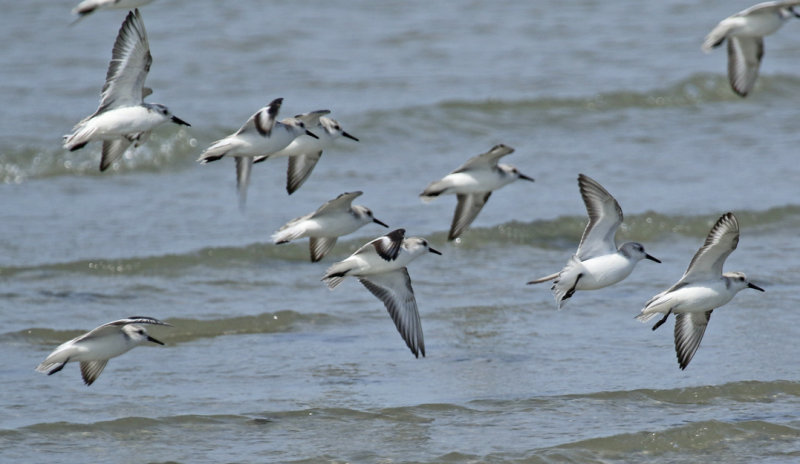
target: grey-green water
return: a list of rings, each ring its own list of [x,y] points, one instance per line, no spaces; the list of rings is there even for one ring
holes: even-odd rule
[[[726,2],[341,2],[221,2],[158,0],[142,9],[154,60],[148,83],[156,91],[149,100],[166,104],[192,128],[164,127],[107,173],[98,173],[99,145],[69,154],[60,149],[60,136],[94,110],[122,12],[102,12],[69,27],[71,1],[3,4],[0,102],[0,314],[0,462],[481,462],[580,463],[677,462],[790,463],[800,459],[800,394],[797,285],[800,219],[797,111],[800,101],[799,20],[768,38],[760,78],[753,95],[742,101],[727,88],[724,49],[706,56],[698,49],[706,32],[723,17],[749,5]],[[410,267],[424,328],[427,358],[413,359],[379,301],[353,280],[330,292],[319,280],[327,266],[385,230],[373,224],[342,240],[322,263],[307,263],[307,242],[276,246],[268,238],[276,228],[344,191],[364,190],[359,200],[386,223],[426,237],[445,254],[420,257]],[[343,139],[325,153],[309,180],[292,196],[286,195],[284,161],[257,165],[244,214],[237,209],[232,161],[200,166],[193,161],[210,142],[233,131],[252,113],[275,97],[284,97],[284,116],[325,107],[360,143]],[[677,281],[714,221],[725,211],[734,211],[741,223],[741,239],[725,270],[742,270],[768,292],[743,292],[715,314],[697,355],[685,372],[677,369],[670,324],[655,332],[633,319],[647,299]],[[578,293],[558,312],[546,286],[526,286],[525,281],[560,269],[576,247],[586,219],[575,180],[579,171],[594,177],[616,196],[627,216],[618,240],[639,240],[664,263],[642,262],[626,281],[601,291]],[[425,186],[498,142],[517,148],[506,160],[537,179],[498,190],[459,244],[445,243],[455,198],[422,204],[417,196]],[[112,360],[96,384],[85,388],[74,365],[49,378],[32,370],[55,346],[104,322],[135,314],[157,317],[175,326],[151,330],[167,346],[140,348]]]

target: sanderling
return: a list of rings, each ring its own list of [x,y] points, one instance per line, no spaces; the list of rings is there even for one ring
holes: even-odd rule
[[[78,15],[80,19],[98,10],[105,9],[120,9],[131,10],[150,3],[154,0],[82,0],[72,11],[72,13]]]
[[[558,309],[562,308],[564,302],[572,296],[576,290],[592,290],[607,287],[623,280],[631,273],[638,262],[644,258],[660,263],[661,261],[646,253],[642,245],[635,242],[625,242],[617,248],[615,241],[615,234],[623,219],[622,210],[615,198],[598,183],[586,175],[579,174],[578,181],[580,191],[589,217],[589,221],[583,233],[578,249],[562,270],[554,274],[530,281],[529,285],[554,280],[552,289]]]
[[[425,352],[422,328],[416,301],[406,266],[414,259],[424,253],[429,252],[441,255],[439,251],[431,248],[425,239],[417,237],[404,238],[405,229],[397,229],[384,236],[374,239],[360,248],[349,257],[329,267],[323,279],[331,290],[339,285],[346,276],[355,276],[374,295],[382,301],[392,318],[398,330],[415,357],[425,356]]]
[[[149,137],[151,130],[168,121],[187,126],[191,125],[176,117],[163,105],[155,103],[144,103],[143,99],[152,93],[151,89],[143,86],[152,62],[145,27],[138,9],[129,13],[121,27],[113,48],[112,57],[107,72],[106,80],[101,93],[101,102],[95,113],[78,123],[73,129],[73,133],[64,137],[64,148],[72,151],[80,149],[93,140],[103,140],[100,170],[104,171],[127,150],[132,142],[138,147]]]
[[[324,115],[329,114],[331,110],[319,110],[294,116],[305,123],[306,128],[313,131],[317,138],[311,137],[304,134],[296,138],[285,148],[272,154],[259,156],[254,159],[254,163],[259,163],[266,160],[281,157],[288,157],[288,164],[286,190],[291,195],[301,186],[310,175],[316,164],[319,160],[324,150],[331,146],[336,139],[342,136],[358,142],[360,140],[343,130],[337,121]]]
[[[304,123],[298,118],[288,118],[278,122],[276,118],[282,104],[283,98],[277,98],[254,114],[246,122],[237,132],[214,142],[200,156],[197,161],[203,164],[218,160],[225,156],[234,157],[236,162],[237,186],[240,207],[244,207],[252,167],[255,157],[274,153],[286,147],[297,137],[304,134],[317,139],[315,134],[307,130]]]
[[[501,144],[495,146],[489,151],[471,158],[460,167],[440,180],[432,182],[419,196],[426,202],[442,194],[456,194],[458,201],[447,240],[455,240],[472,223],[489,198],[492,192],[518,179],[523,179],[533,182],[534,179],[523,174],[515,167],[503,164],[498,164],[498,160],[502,157],[512,153],[514,149]]]
[[[771,1],[754,5],[723,20],[708,34],[701,48],[707,53],[727,39],[728,63],[728,73],[730,84],[735,93],[743,97],[747,96],[754,84],[758,74],[760,63],[764,53],[763,37],[776,32],[791,16],[800,17],[793,7],[800,5],[800,1]]]
[[[316,211],[307,215],[294,219],[283,226],[276,232],[271,237],[275,244],[283,244],[299,238],[310,237],[310,249],[311,261],[316,262],[320,260],[333,248],[339,236],[350,234],[368,223],[376,223],[388,228],[388,225],[375,218],[371,210],[363,206],[357,205],[352,205],[353,200],[364,193],[360,191],[344,193],[320,206]]]
[[[92,384],[102,372],[110,358],[116,357],[145,342],[150,342],[162,345],[165,344],[150,336],[141,324],[164,325],[171,325],[150,317],[133,316],[105,324],[58,346],[35,370],[51,375],[62,370],[65,365],[71,361],[79,362],[82,378],[87,386]]]
[[[722,268],[727,257],[736,249],[739,239],[739,227],[737,218],[729,212],[720,217],[710,231],[703,245],[695,254],[682,278],[670,288],[656,295],[649,300],[636,319],[644,323],[661,312],[665,315],[651,328],[654,330],[661,326],[673,312],[676,316],[674,334],[675,347],[680,370],[686,368],[697,350],[702,339],[713,310],[728,303],[738,292],[745,288],[750,288],[764,292],[762,288],[749,282],[744,273],[738,272],[722,273]]]

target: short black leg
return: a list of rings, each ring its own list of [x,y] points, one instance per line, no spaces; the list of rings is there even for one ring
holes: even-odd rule
[[[663,317],[663,318],[658,321],[652,328],[652,330],[655,330],[666,322],[669,315],[671,314],[672,310],[670,309]]]

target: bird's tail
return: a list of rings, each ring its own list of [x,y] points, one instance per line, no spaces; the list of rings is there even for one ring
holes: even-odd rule
[[[581,272],[583,267],[578,257],[573,255],[562,270],[555,279],[551,288],[557,305],[558,309],[562,309],[564,302],[574,294],[578,281],[581,277]]]
[[[352,270],[351,264],[345,261],[341,261],[334,264],[328,268],[325,275],[322,279],[330,289],[333,289],[343,281],[348,272]]]
[[[636,320],[640,322],[645,323],[652,319],[654,317],[660,313],[654,312],[642,312],[636,316],[635,317]]]
[[[426,187],[424,191],[420,195],[421,200],[426,203],[432,201],[436,197],[445,192],[449,186],[443,180],[439,180],[433,182]]]
[[[201,154],[197,161],[204,164],[218,160],[225,156],[231,148],[230,144],[227,140],[223,139],[215,142]]]
[[[297,223],[289,223],[271,235],[271,238],[274,244],[281,244],[289,242],[296,239],[301,238],[302,234],[304,231],[302,227],[298,227]]]
[[[543,277],[529,281],[527,284],[536,284],[554,280],[554,279],[558,277],[559,273],[560,272],[556,272],[556,273]]]
[[[90,140],[96,129],[85,124],[77,126],[72,134],[66,135],[64,137],[64,141],[63,148],[72,151],[74,151],[84,147]]]

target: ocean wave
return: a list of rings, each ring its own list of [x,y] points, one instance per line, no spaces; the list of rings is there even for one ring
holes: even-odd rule
[[[558,97],[542,97],[512,100],[490,99],[460,100],[448,100],[390,110],[375,110],[351,119],[361,132],[380,134],[385,127],[391,127],[395,134],[405,133],[409,135],[447,130],[466,131],[481,131],[507,120],[512,123],[522,120],[549,124],[562,120],[566,121],[586,113],[611,112],[633,108],[671,108],[692,106],[704,103],[736,101],[740,98],[730,91],[728,79],[724,74],[697,73],[665,86],[645,91],[618,91],[582,96]],[[11,143],[0,150],[0,183],[20,183],[30,179],[69,175],[104,175],[98,171],[101,144],[96,142],[79,151],[67,152],[54,139],[50,138],[37,145]],[[200,123],[194,127],[156,131],[148,141],[139,148],[128,150],[122,158],[111,166],[111,170],[130,172],[153,172],[171,168],[190,168],[206,142],[225,135],[236,128],[203,127]],[[789,90],[800,87],[800,78],[784,75],[769,75],[759,77],[760,94],[766,97],[783,95]]]
[[[60,143],[43,146],[29,146],[5,147],[0,153],[0,183],[12,184],[19,183],[32,179],[46,178],[67,175],[92,176],[109,174],[99,172],[102,144],[95,141],[82,150],[70,152],[61,148]],[[189,166],[189,161],[194,161],[200,151],[197,140],[191,136],[188,130],[182,129],[154,133],[143,145],[137,148],[131,148],[108,169],[112,171],[133,171],[154,172],[170,168],[174,169],[182,165]]]
[[[540,452],[554,458],[558,456],[571,458],[581,462],[672,462],[672,459],[681,460],[689,456],[696,462],[758,462],[765,453],[765,447],[775,446],[777,453],[782,446],[775,443],[792,443],[800,439],[800,428],[758,420],[735,422],[708,420],[688,423],[658,431],[642,431],[588,439],[561,445]],[[603,461],[583,460],[587,456],[603,456]]]
[[[95,275],[173,275],[192,267],[206,267],[214,269],[235,268],[256,259],[306,262],[308,258],[307,244],[304,240],[278,246],[271,243],[254,243],[241,246],[211,247],[180,254],[169,254],[157,256],[143,256],[115,259],[92,259],[32,266],[0,266],[0,277],[7,277],[45,272],[76,273]],[[488,243],[504,245],[523,245],[546,249],[573,249],[580,238],[586,223],[586,218],[582,216],[563,216],[550,220],[535,220],[530,222],[512,221],[490,227],[477,227],[466,231],[464,240],[459,239],[456,244],[467,249],[480,248]],[[668,240],[676,235],[691,237],[705,237],[717,216],[667,215],[651,212],[626,215],[625,222],[620,228],[617,237],[618,242],[634,239],[645,242]],[[755,236],[773,229],[792,229],[800,226],[800,205],[789,205],[761,211],[736,211],[736,215],[743,227],[749,228],[748,234]],[[343,253],[353,252],[364,243],[364,238],[338,241]],[[426,235],[432,243],[446,243],[448,233],[443,230]]]
[[[586,398],[603,400],[642,399],[679,405],[684,404],[707,404],[722,400],[738,402],[749,402],[762,403],[773,402],[777,396],[800,397],[800,383],[783,380],[773,381],[740,381],[717,385],[699,386],[675,389],[643,389],[627,391],[598,392],[579,396]]]
[[[486,126],[492,127],[505,124],[515,124],[521,121],[551,125],[555,123],[567,122],[581,115],[635,109],[661,109],[691,107],[702,104],[732,102],[741,100],[731,91],[727,77],[723,74],[697,73],[665,86],[641,91],[622,90],[589,95],[554,97],[538,97],[506,100],[497,98],[448,100],[383,111],[372,111],[363,122],[365,132],[376,131],[387,119],[401,118],[405,121],[395,129],[409,135],[427,131],[433,128],[463,131],[485,131]],[[770,75],[760,77],[759,83],[761,98],[780,97],[800,86],[800,78],[788,75]]]

